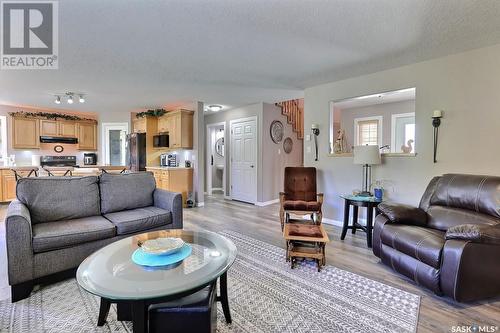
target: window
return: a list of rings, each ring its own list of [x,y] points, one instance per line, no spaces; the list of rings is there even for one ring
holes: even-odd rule
[[[355,127],[355,145],[376,145],[380,146],[382,145],[381,141],[382,135],[381,136],[382,126],[382,119],[381,115],[376,117],[358,118],[354,119]]]
[[[415,153],[415,112],[407,113],[393,114],[391,124],[391,152],[396,153],[405,153],[403,152]]]

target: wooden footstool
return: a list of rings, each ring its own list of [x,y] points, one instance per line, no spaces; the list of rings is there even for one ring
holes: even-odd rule
[[[291,267],[293,270],[297,258],[310,258],[316,260],[318,271],[319,272],[326,263],[325,252],[325,246],[329,239],[327,234],[322,225],[316,225],[308,223],[297,223],[293,224],[285,224],[284,229],[284,237],[286,241],[286,260],[291,262]]]

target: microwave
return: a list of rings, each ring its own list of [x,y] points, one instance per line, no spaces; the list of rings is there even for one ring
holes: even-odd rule
[[[165,133],[161,133],[157,135],[154,135],[153,138],[153,147],[169,147],[169,135]]]

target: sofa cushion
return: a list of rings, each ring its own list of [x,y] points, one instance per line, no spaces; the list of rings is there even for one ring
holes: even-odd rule
[[[381,236],[382,244],[389,246],[430,266],[436,268],[440,268],[442,250],[445,243],[445,233],[441,231],[422,227],[404,225],[390,224],[385,224],[382,231]]]
[[[171,212],[163,209],[152,206],[146,207],[123,211],[106,214],[104,216],[116,226],[117,234],[120,235],[132,233],[153,228],[171,223]]]
[[[290,210],[311,211],[317,211],[321,208],[321,204],[319,202],[315,201],[311,201],[291,200],[285,200],[283,204],[283,208],[286,210]]]
[[[98,179],[95,175],[86,177],[46,177],[20,178],[17,184],[17,197],[20,202],[27,206],[31,216],[31,220],[33,224],[44,222],[50,222],[62,220],[71,220],[91,216],[100,215],[100,205]]]
[[[38,253],[72,246],[84,243],[109,238],[115,236],[115,228],[113,224],[101,216],[93,216],[82,218],[62,221],[39,223],[33,226],[33,248],[35,253]]]
[[[139,172],[141,173],[119,174],[113,174],[103,173],[100,177],[101,210],[102,214],[134,209],[153,205],[153,193],[156,187],[154,178],[152,172]]]

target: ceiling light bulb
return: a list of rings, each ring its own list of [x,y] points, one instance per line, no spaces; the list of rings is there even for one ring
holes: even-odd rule
[[[60,104],[61,103],[61,99],[60,96],[56,96],[56,98],[54,102],[57,104]]]
[[[213,112],[217,112],[221,110],[222,108],[222,106],[220,105],[210,105],[209,104],[208,109]]]
[[[69,104],[73,104],[73,96],[71,95],[70,94],[67,100],[68,105]]]
[[[85,101],[85,99],[83,95],[80,95],[79,100],[80,103],[84,103]]]

